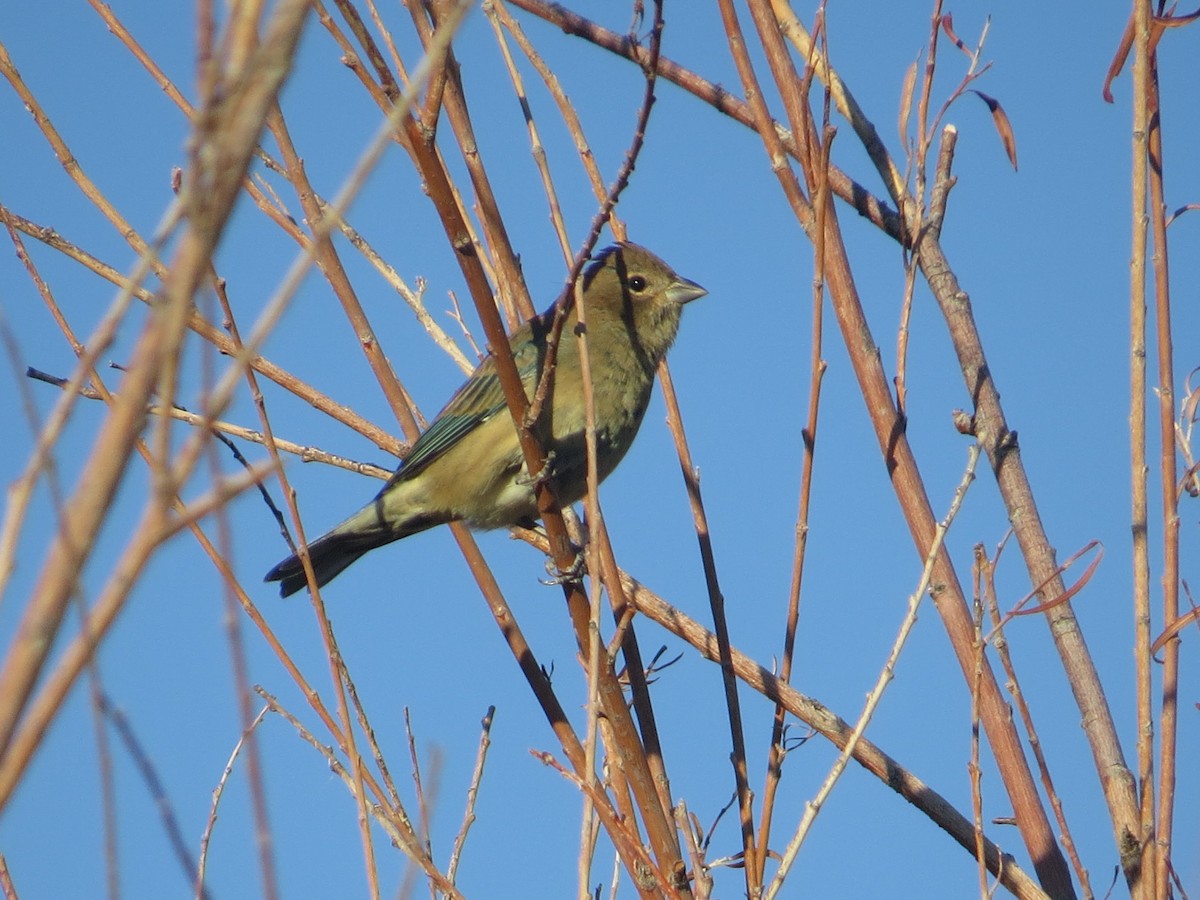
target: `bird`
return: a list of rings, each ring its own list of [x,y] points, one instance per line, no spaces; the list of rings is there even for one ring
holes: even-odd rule
[[[369,551],[441,524],[460,520],[484,530],[529,523],[538,518],[534,489],[491,355],[483,360],[413,445],[392,476],[370,503],[306,546],[318,586],[323,586]],[[633,243],[619,242],[596,254],[582,274],[596,422],[597,469],[601,481],[612,472],[630,449],[648,406],[657,367],[676,339],[684,306],[708,293],[701,285],[681,276],[651,251]],[[556,498],[565,506],[580,500],[586,492],[585,406],[579,342],[571,338],[579,323],[574,307],[566,318],[558,348],[553,387],[535,429],[548,460]],[[509,345],[527,395],[532,397],[541,376],[554,315],[553,307],[525,323],[510,336]],[[272,568],[263,580],[278,583],[284,598],[308,585],[301,559],[295,553]]]

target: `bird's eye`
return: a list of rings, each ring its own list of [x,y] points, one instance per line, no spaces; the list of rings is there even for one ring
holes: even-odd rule
[[[643,276],[635,275],[629,278],[628,283],[631,290],[639,293],[645,290],[647,286],[647,281]]]

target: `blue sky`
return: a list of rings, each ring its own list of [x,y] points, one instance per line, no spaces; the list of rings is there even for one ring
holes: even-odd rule
[[[967,96],[948,115],[961,133],[944,243],[973,308],[1052,541],[1063,559],[1094,538],[1105,544],[1105,561],[1074,603],[1133,763],[1128,387],[1130,79],[1123,75],[1108,106],[1099,93],[1128,11],[1116,2],[1078,10],[1019,3],[952,8],[957,34],[972,42],[990,12],[989,72],[977,87],[1001,101],[1015,128],[1021,170],[1009,167],[982,102]],[[791,563],[808,383],[812,251],[783,200],[756,135],[663,83],[634,178],[618,209],[635,239],[710,290],[688,310],[670,362],[703,488],[734,644],[768,665],[779,654]],[[484,710],[497,705],[491,753],[458,883],[467,897],[566,897],[574,890],[580,798],[528,751],[558,749],[445,528],[372,553],[324,591],[339,642],[403,791],[408,787],[402,709],[410,709],[420,751],[441,758],[432,841],[443,863],[458,825]],[[851,720],[876,677],[920,572],[831,313],[825,331],[826,374],[795,685]],[[193,541],[181,535],[156,556],[98,657],[105,688],[155,762],[193,854],[207,815],[212,791],[239,733],[220,578]],[[11,4],[0,13],[0,39],[85,169],[141,233],[150,234],[170,200],[170,169],[185,162],[185,119],[87,7],[53,3]],[[851,765],[800,856],[789,896],[961,898],[977,888],[973,861],[891,791]],[[76,689],[0,822],[0,845],[23,899],[99,897],[104,878],[99,775],[86,690]],[[354,806],[342,784],[280,718],[259,729],[282,896],[366,895]],[[694,618],[711,621],[686,497],[657,394],[635,448],[600,493],[619,564]],[[532,293],[542,307],[559,291],[564,274],[520,117],[486,19],[474,10],[456,44],[480,144]],[[968,812],[969,698],[935,612],[926,605],[869,737]],[[1043,620],[1018,620],[1008,634],[1093,888],[1105,892],[1117,859],[1096,774]],[[684,655],[653,687],[673,789],[707,826],[734,790],[718,672],[674,637],[642,624],[643,651]],[[312,20],[282,104],[315,187],[332,197],[380,121],[326,33]],[[454,334],[447,292],[469,298],[447,243],[402,151],[392,148],[348,218],[407,279],[425,278],[427,307]],[[832,4],[829,39],[833,61],[894,153],[901,80],[929,38],[926,5]],[[69,182],[11,89],[0,88],[0,129],[5,134],[0,201],[126,271],[133,253]],[[909,432],[935,511],[944,514],[965,464],[967,443],[951,426],[951,411],[969,403],[940,314],[918,285],[909,355]],[[384,428],[398,430],[327,284],[310,275],[264,354]],[[643,89],[637,69],[527,16],[519,17],[576,104],[606,179],[620,165]],[[0,311],[19,348],[5,370],[9,433],[0,444],[0,472],[11,482],[34,442],[18,400],[26,391],[44,418],[57,392],[19,377],[27,364],[66,377],[74,358],[12,253],[0,253]],[[578,727],[584,692],[558,590],[540,586],[541,556],[499,532],[478,539]],[[234,569],[315,686],[328,694],[328,673],[311,609],[302,597],[279,601],[260,576],[287,551],[262,501],[248,494],[230,506]],[[427,416],[435,413],[462,378],[388,287],[346,246],[346,265],[392,364]],[[169,849],[156,810],[126,752],[115,750],[120,878],[124,897],[186,896],[190,889]],[[295,247],[243,198],[216,259],[244,330],[293,262]],[[1195,31],[1168,34],[1161,56],[1169,208],[1200,197],[1200,171],[1187,163],[1200,126],[1190,111]],[[841,217],[860,294],[890,375],[904,279],[897,246],[843,208]],[[1192,895],[1200,883],[1199,780],[1188,759],[1198,740],[1193,631],[1184,638],[1175,864]],[[213,897],[254,896],[259,886],[244,770],[234,772],[208,856]],[[668,6],[664,53],[740,95],[715,7]],[[168,4],[114,4],[117,14],[190,98],[193,94],[193,19]],[[1197,222],[1187,215],[1171,228],[1177,376],[1200,364]],[[268,384],[267,403],[277,435],[390,467],[395,462],[371,443]],[[288,463],[310,537],[367,501],[378,485],[342,470]],[[565,131],[532,72],[524,72],[575,243],[581,240],[595,206]],[[26,244],[80,335],[87,335],[112,300],[112,287],[30,240]],[[1008,525],[993,481],[984,467],[947,542],[964,580],[976,542],[993,551]],[[42,485],[0,613],[6,646],[54,529],[53,500]],[[147,469],[135,459],[83,582],[85,597],[103,585],[144,501]],[[774,843],[782,845],[835,755],[819,738],[788,757]],[[258,635],[243,621],[252,678],[312,725],[303,699]],[[82,403],[55,457],[63,485],[72,485],[104,414],[99,403]],[[742,691],[753,786],[760,790],[772,707]],[[883,193],[849,127],[839,120],[834,160],[871,189]],[[186,354],[182,403],[198,406],[206,368],[225,364],[193,337]],[[1184,577],[1196,583],[1196,501],[1184,498],[1181,538]],[[998,584],[1010,605],[1030,588],[1014,547],[1007,550]],[[376,835],[384,895],[397,890],[406,861]],[[962,74],[965,58],[944,44],[934,96],[945,96]],[[986,818],[1007,815],[1008,804],[989,761],[984,782]],[[737,851],[737,825],[727,816],[713,840],[713,858]],[[628,10],[596,2],[579,8],[621,32]],[[127,360],[142,312],[123,325],[109,358]],[[1012,829],[992,825],[988,833],[1029,867]],[[258,426],[245,389],[225,418]],[[741,872],[721,870],[717,896],[740,896]],[[1156,614],[1161,551],[1156,524],[1152,541]],[[402,9],[389,17],[415,57]],[[607,885],[612,860],[602,851],[593,876]]]

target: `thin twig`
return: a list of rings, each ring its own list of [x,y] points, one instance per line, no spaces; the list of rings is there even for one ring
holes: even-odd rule
[[[729,654],[730,640],[723,595],[720,588],[711,536],[700,492],[699,474],[693,463],[684,432],[681,414],[667,362],[663,360],[659,366],[658,373],[668,411],[667,420],[675,445],[693,518],[715,631],[718,642],[726,711],[732,746],[731,760],[734,768],[735,788],[739,803],[742,842],[748,881],[753,877],[750,873],[756,857],[753,799],[749,784],[741,708],[731,658]]]
[[[251,731],[255,730],[263,720],[270,707],[265,705],[253,720],[249,729],[243,730],[236,743],[213,791],[209,815],[201,839],[195,872],[194,893],[195,900],[200,900],[208,894],[205,884],[208,849],[217,819],[217,812],[226,784],[233,771],[235,762]]]
[[[980,454],[980,445],[974,442],[968,450],[968,461],[946,516],[939,522],[917,588],[909,598],[906,613],[890,652],[874,687],[868,697],[862,713],[841,749],[841,753],[814,798],[806,804],[804,815],[783,855],[778,869],[764,896],[766,900],[773,900],[778,894],[803,843],[821,809],[842,774],[894,675],[896,664],[916,620],[920,602],[929,589],[934,573],[937,556],[940,552],[949,529],[962,505],[968,490],[975,477],[975,470]]]
[[[303,445],[274,436],[276,447],[282,452],[297,456],[304,462],[317,462],[346,470],[358,474],[385,480],[394,475],[394,470],[373,464],[354,460],[308,445]],[[251,443],[266,444],[263,432],[220,420],[214,420],[176,405],[169,408],[153,405],[147,408],[147,413],[154,416],[165,415],[195,427],[205,427],[215,434],[230,436]],[[24,374],[29,378],[65,389],[70,389],[71,381],[30,367]],[[84,387],[78,390],[78,395],[86,399],[100,401],[104,399],[100,392],[92,388]]]
[[[417,805],[420,826],[418,834],[425,854],[431,858],[433,857],[430,821],[432,802],[426,795],[424,782],[421,772],[420,761],[415,742],[415,736],[412,726],[410,709],[406,706],[403,712],[406,739],[411,767],[411,773]]]
[[[971,686],[970,735],[970,755],[968,765],[971,793],[973,823],[975,832],[976,854],[981,900],[989,900],[988,877],[984,845],[984,821],[983,775],[980,760],[981,743],[980,738],[980,689],[985,663],[986,642],[983,637],[984,600],[981,585],[983,574],[980,562],[981,546],[977,543],[972,571],[972,604],[977,660],[974,678]]]
[[[420,841],[408,825],[389,814],[389,810],[381,804],[368,804],[368,808],[377,823],[385,830],[395,846],[422,869],[430,880],[432,886],[454,900],[463,900],[462,895],[425,853]],[[267,704],[271,711],[283,717],[295,730],[302,739],[320,753],[331,771],[340,778],[352,793],[356,788],[357,782],[354,776],[339,759],[332,748],[319,742],[311,732],[272,695],[259,687],[257,691]]]
[[[481,722],[481,733],[475,763],[467,792],[463,820],[453,842],[450,860],[447,870],[447,876],[451,883],[455,882],[458,867],[469,831],[476,819],[475,808],[489,748],[491,743],[490,733],[495,714],[495,707],[490,705]]]

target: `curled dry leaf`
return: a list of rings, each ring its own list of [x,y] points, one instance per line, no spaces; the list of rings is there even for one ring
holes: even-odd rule
[[[1196,622],[1200,622],[1200,608],[1194,606],[1189,612],[1179,616],[1172,622],[1154,642],[1151,647],[1151,654],[1156,655],[1168,642],[1177,638],[1180,632],[1189,625]]]
[[[989,108],[996,128],[1010,162],[1015,170],[1019,169],[1018,164],[1015,137],[1009,118],[1000,103],[993,98],[977,90],[971,91],[981,98]]]
[[[1036,588],[1029,594],[1010,612],[1008,617],[1028,616],[1040,613],[1069,601],[1073,597],[1090,581],[1103,558],[1104,552],[1103,544],[1097,540],[1092,540],[1056,569],[1055,575],[1063,573],[1085,554],[1094,548],[1098,548],[1096,556],[1075,584],[1056,597],[1040,605],[1025,609],[1021,608],[1023,603],[1044,587],[1046,582]]]
[[[969,58],[973,57],[972,51],[968,49],[962,40],[958,37],[953,28],[953,19],[951,14],[946,14],[941,17],[940,24],[942,30],[950,41],[961,51],[965,53]]]
[[[1110,87],[1122,70],[1132,48],[1134,32],[1134,18],[1132,14],[1127,22],[1117,49],[1107,71],[1102,91],[1103,99],[1110,104],[1114,102]],[[1182,27],[1200,19],[1200,9],[1185,15],[1174,15],[1173,10],[1165,15],[1151,15],[1150,51],[1153,52],[1166,29]]]
[[[1200,204],[1194,203],[1189,203],[1175,210],[1168,218],[1165,225],[1169,226],[1182,215],[1188,212],[1193,211],[1200,210]]]
[[[1132,14],[1127,22],[1117,49],[1107,71],[1102,90],[1102,96],[1106,103],[1113,103],[1114,99],[1110,87],[1123,68],[1132,47],[1134,28],[1134,20]]]
[[[1191,13],[1182,15],[1174,15],[1174,5],[1171,10],[1167,14],[1151,16],[1153,24],[1157,29],[1162,30],[1181,27],[1192,23],[1200,19],[1200,8]]]
[[[1200,497],[1200,461],[1190,465],[1178,482],[1176,490],[1177,496],[1181,498],[1184,493],[1192,497]]]

